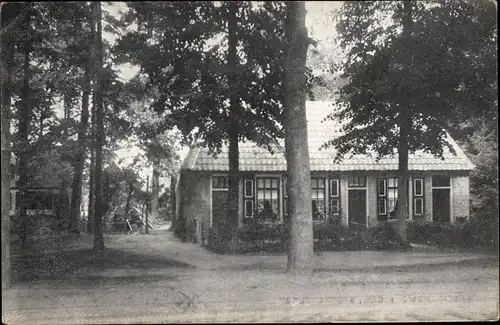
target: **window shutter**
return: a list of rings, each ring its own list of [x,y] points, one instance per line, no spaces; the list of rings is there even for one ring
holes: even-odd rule
[[[245,179],[244,182],[244,197],[247,198],[253,198],[254,194],[254,180],[252,179]]]
[[[254,200],[245,200],[245,217],[248,218],[252,218],[254,214],[253,201]]]
[[[377,178],[377,219],[380,221],[385,221],[388,219],[387,210],[387,179],[383,178],[379,178],[378,180]]]
[[[330,197],[339,197],[339,180],[337,179],[331,179],[330,182]]]

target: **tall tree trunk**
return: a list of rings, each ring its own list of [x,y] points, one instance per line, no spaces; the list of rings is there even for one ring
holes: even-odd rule
[[[21,229],[20,238],[22,247],[25,248],[30,225],[29,218],[27,215],[27,208],[26,204],[28,175],[29,135],[29,129],[31,108],[31,104],[30,95],[31,97],[30,84],[31,73],[30,64],[30,55],[32,50],[32,46],[30,38],[31,13],[28,7],[32,5],[28,3],[24,5],[28,11],[24,20],[22,28],[24,33],[23,55],[24,59],[23,66],[23,84],[21,94],[22,105],[19,111],[18,122],[19,146],[18,150],[19,162],[19,190],[20,196],[19,211],[19,215],[21,219]]]
[[[0,58],[1,76],[1,156],[1,181],[2,185],[1,192],[2,207],[1,222],[1,241],[2,249],[1,253],[2,263],[2,290],[7,289],[11,286],[11,270],[10,247],[10,195],[11,177],[10,173],[11,145],[10,133],[11,95],[11,89],[13,81],[14,49],[14,41],[11,35],[12,29],[7,31],[7,28],[18,14],[19,5],[14,3],[9,4],[4,4],[1,13],[1,29],[2,31],[0,44],[1,52]]]
[[[177,214],[176,209],[177,211],[177,206],[176,197],[177,199],[176,193],[176,189],[177,179],[176,175],[172,175],[171,178],[170,189],[171,211],[171,225],[169,229],[170,231],[174,231],[176,222]]]
[[[64,121],[65,125],[62,134],[64,138],[67,138],[69,134],[69,125],[68,123],[70,115],[71,105],[71,99],[69,95],[68,94],[64,94],[63,101],[63,105]]]
[[[160,169],[159,163],[160,162],[156,161],[153,164],[152,185],[152,189],[151,210],[151,216],[153,220],[157,220],[158,216],[158,212],[159,190],[159,181],[160,173],[159,169]]]
[[[404,106],[401,110],[399,125],[398,162],[398,168],[399,176],[397,209],[396,214],[397,215],[396,228],[397,233],[403,244],[407,244],[407,228],[408,206],[408,151],[409,151],[407,139],[408,135],[411,130],[411,120],[409,116],[408,107]],[[409,1],[405,1],[403,4],[403,38],[406,43],[411,43],[412,16],[412,7],[413,3]],[[401,95],[411,99],[411,86],[404,90],[406,91]],[[413,63],[409,62],[409,66]]]
[[[87,233],[93,233],[94,229],[95,205],[95,143],[96,131],[95,133],[96,125],[96,111],[95,84],[96,75],[95,71],[96,51],[96,26],[94,16],[92,16],[90,26],[92,39],[89,44],[90,50],[90,62],[88,62],[92,72],[90,84],[92,93],[92,103],[91,120],[90,133],[91,135],[88,143],[90,151],[89,178],[89,189],[88,206],[87,229]],[[94,4],[91,8],[93,15],[94,11]]]
[[[81,119],[78,131],[78,142],[77,153],[74,160],[74,170],[72,184],[72,191],[70,207],[70,232],[79,232],[78,225],[80,218],[80,210],[82,191],[82,178],[85,160],[86,144],[86,134],[88,125],[89,113],[90,80],[89,58],[85,58],[84,87],[82,97],[82,106]]]
[[[104,245],[102,225],[102,220],[104,211],[102,182],[103,174],[103,152],[104,138],[103,103],[102,80],[103,53],[102,34],[102,14],[100,2],[93,2],[92,13],[93,23],[97,25],[97,30],[95,39],[96,59],[94,63],[94,82],[96,120],[95,173],[95,200],[94,229],[94,251],[101,253],[104,249]]]
[[[88,234],[93,232],[93,223],[95,212],[94,214],[95,208],[94,210],[95,204],[95,179],[94,175],[95,163],[95,152],[93,142],[91,139],[90,144],[90,149],[91,157],[90,155],[89,174],[89,188],[88,207],[87,230]],[[92,116],[92,125],[95,125],[94,119],[95,113]],[[94,135],[92,131],[92,140]]]
[[[287,2],[287,15],[285,29],[285,36],[286,48],[284,66],[284,117],[285,143],[287,167],[287,187],[289,212],[291,221],[289,241],[287,271],[289,273],[309,274],[312,270],[313,242],[310,167],[307,131],[306,109],[305,105],[306,99],[305,91],[306,87],[306,58],[309,41],[305,24],[305,2]]]
[[[229,2],[228,31],[228,57],[229,73],[228,78],[231,89],[230,98],[230,118],[232,118],[229,122],[229,147],[228,156],[229,164],[228,205],[226,223],[222,236],[224,243],[224,248],[233,251],[236,249],[237,241],[235,230],[238,226],[239,196],[239,148],[238,144],[239,136],[239,132],[238,121],[234,118],[239,110],[238,79],[236,74],[238,68],[237,45],[238,40],[237,29],[237,18],[238,2]]]

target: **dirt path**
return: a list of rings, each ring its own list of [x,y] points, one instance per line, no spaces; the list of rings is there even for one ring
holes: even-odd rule
[[[265,321],[303,321],[394,320],[400,321],[433,320],[471,320],[496,318],[498,297],[498,261],[491,256],[465,253],[373,252],[334,252],[318,254],[314,259],[315,274],[310,278],[295,278],[283,273],[287,257],[268,255],[216,255],[194,244],[181,242],[165,229],[155,229],[148,235],[118,235],[106,236],[107,255],[100,259],[95,259],[89,250],[70,251],[63,254],[47,255],[45,262],[37,261],[27,274],[36,273],[38,277],[21,279],[5,297],[3,309],[7,323],[50,323],[131,323]],[[89,241],[83,236],[80,240],[84,249]]]

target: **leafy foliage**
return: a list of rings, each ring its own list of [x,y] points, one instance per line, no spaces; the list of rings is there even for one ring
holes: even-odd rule
[[[476,167],[472,172],[470,176],[470,181],[472,201],[472,211],[476,215],[490,216],[492,221],[498,222],[498,134],[496,125],[492,131],[489,122],[486,122],[474,132],[470,138],[469,144],[466,148],[468,153]]]
[[[181,130],[184,142],[190,144],[197,140],[216,152],[227,141],[230,121],[237,120],[240,139],[251,139],[261,144],[266,144],[281,136],[282,66],[283,52],[280,41],[283,33],[284,5],[279,2],[266,2],[260,7],[248,2],[238,2],[238,16],[237,33],[239,38],[238,49],[239,62],[237,71],[228,71],[226,60],[227,43],[226,28],[228,5],[223,3],[219,8],[210,2],[187,2],[183,3],[128,3],[129,10],[124,23],[137,23],[137,31],[127,33],[119,42],[116,51],[120,59],[140,66],[147,88],[153,89],[154,97],[151,106],[158,112],[167,112],[166,123]],[[229,82],[231,73],[236,74],[238,96],[241,101],[237,111],[229,110],[229,100],[232,86]]]
[[[345,122],[342,136],[327,142],[325,146],[335,146],[338,150],[338,160],[347,153],[366,154],[372,149],[380,156],[393,154],[399,134],[397,126],[399,115],[404,111],[409,114],[412,122],[410,131],[407,137],[410,152],[423,150],[442,157],[444,146],[453,151],[446,138],[445,130],[451,126],[449,121],[456,121],[463,116],[464,104],[478,108],[474,114],[490,114],[492,101],[488,107],[477,105],[487,97],[478,94],[478,88],[491,84],[495,73],[483,71],[488,62],[480,62],[479,56],[489,52],[496,35],[492,8],[485,2],[461,1],[412,2],[414,19],[410,42],[405,42],[401,36],[402,5],[396,2],[345,2],[337,19],[337,29],[340,35],[341,45],[348,53],[341,65],[344,77],[349,81],[339,90],[340,108],[329,116]]]

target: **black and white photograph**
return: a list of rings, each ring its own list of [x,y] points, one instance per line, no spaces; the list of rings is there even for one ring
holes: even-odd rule
[[[1,128],[1,205],[2,323],[15,325],[62,324],[272,323],[466,322],[499,320],[498,53],[496,0],[404,0],[396,1],[198,1],[0,2]]]

